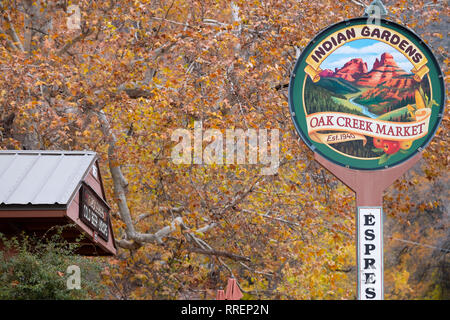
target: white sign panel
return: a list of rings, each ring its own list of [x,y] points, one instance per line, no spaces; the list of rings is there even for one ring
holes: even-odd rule
[[[358,296],[360,300],[383,300],[383,228],[382,207],[358,207],[357,231],[358,235]]]

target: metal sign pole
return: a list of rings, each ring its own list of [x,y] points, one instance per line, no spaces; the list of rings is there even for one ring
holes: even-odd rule
[[[360,170],[351,169],[340,166],[315,153],[315,159],[341,181],[356,193],[357,219],[357,228],[356,232],[357,246],[357,266],[358,278],[357,285],[358,299],[363,300],[383,300],[384,296],[383,261],[383,220],[382,199],[384,190],[388,187],[421,159],[422,154],[418,153],[413,157],[401,164],[397,166],[376,171]]]

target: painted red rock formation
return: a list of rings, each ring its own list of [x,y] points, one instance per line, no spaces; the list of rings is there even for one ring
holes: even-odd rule
[[[371,71],[366,74],[362,76],[356,81],[356,85],[366,87],[375,87],[387,81],[389,81],[400,76],[407,75],[407,73],[397,65],[392,55],[388,53],[383,53],[380,60],[377,58],[375,62]]]
[[[359,87],[370,87],[359,97],[360,101],[365,101],[380,106],[398,103],[405,99],[409,100],[413,100],[414,92],[413,88],[417,86],[417,82],[413,79],[413,75],[408,73],[397,65],[392,55],[388,53],[383,53],[380,58],[375,59],[372,70],[368,71],[366,63],[360,58],[353,59],[349,61],[341,68],[336,68],[334,72],[329,69],[324,70],[319,74],[323,78],[331,77],[344,79]]]
[[[368,90],[361,95],[361,99],[365,100],[394,101],[400,101],[406,98],[414,98],[414,91],[409,88],[414,88],[417,84],[415,80],[411,77],[402,77],[394,78],[383,83],[379,86]],[[380,100],[375,98],[380,97]]]
[[[346,63],[341,69],[336,69],[336,71],[333,76],[335,77],[344,79],[348,81],[353,82],[357,80],[362,76],[367,73],[368,70],[367,65],[361,58],[355,58]]]
[[[334,76],[334,72],[333,71],[329,69],[326,69],[322,71],[319,75],[319,76],[324,78],[327,77],[332,77]]]

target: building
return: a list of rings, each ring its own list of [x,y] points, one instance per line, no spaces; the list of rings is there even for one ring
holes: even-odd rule
[[[23,232],[41,237],[51,234],[53,226],[64,226],[62,235],[66,241],[73,242],[82,235],[81,246],[78,253],[84,255],[115,255],[117,251],[110,219],[110,208],[107,203],[98,163],[98,157],[95,152],[85,151],[34,151],[0,150],[0,232],[7,236],[18,235]]]

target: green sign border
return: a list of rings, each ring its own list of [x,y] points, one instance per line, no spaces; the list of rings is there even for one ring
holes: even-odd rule
[[[443,118],[445,106],[445,89],[443,73],[436,59],[428,45],[413,31],[396,23],[383,19],[379,19],[380,25],[400,33],[416,45],[425,55],[428,60],[427,66],[430,70],[428,74],[431,87],[431,94],[433,99],[438,103],[438,107],[433,107],[430,119],[429,130],[427,135],[415,141],[412,146],[409,153],[405,154],[398,153],[391,156],[388,161],[380,165],[377,158],[371,159],[364,159],[354,158],[337,152],[325,144],[320,144],[313,141],[309,138],[306,121],[306,116],[303,105],[303,85],[307,75],[304,70],[306,66],[306,59],[319,43],[328,36],[333,33],[349,26],[364,25],[374,26],[374,23],[367,23],[375,20],[372,18],[353,18],[355,19],[346,20],[330,26],[320,32],[305,48],[296,63],[290,80],[289,89],[289,109],[296,129],[302,139],[310,149],[336,164],[344,167],[361,170],[378,170],[395,166],[411,158],[419,152],[423,151],[434,136]]]

